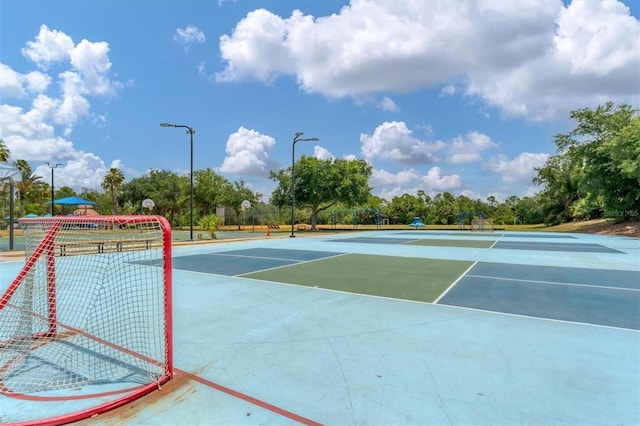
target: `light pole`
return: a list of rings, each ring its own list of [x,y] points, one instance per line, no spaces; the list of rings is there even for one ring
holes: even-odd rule
[[[187,128],[186,133],[190,135],[190,240],[193,241],[194,215],[194,204],[193,206],[194,198],[194,187],[193,164],[193,136],[195,132],[192,127],[185,125],[181,125],[166,123],[161,123],[160,126],[165,127]]]
[[[47,166],[51,169],[51,216],[54,216],[54,169],[63,164],[59,163],[55,163],[53,166],[48,162],[46,162]]]
[[[294,220],[295,198],[295,145],[297,142],[308,141],[319,141],[319,138],[307,138],[303,139],[299,138],[303,135],[303,132],[296,132],[293,140],[292,149],[292,164],[291,187],[291,233],[290,237],[293,238],[295,237],[294,230]]]

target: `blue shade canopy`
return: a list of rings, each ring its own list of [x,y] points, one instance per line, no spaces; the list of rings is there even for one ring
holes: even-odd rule
[[[72,197],[68,197],[56,200],[53,201],[54,204],[65,205],[96,205],[96,203],[76,196],[70,196]],[[48,201],[47,204],[51,204],[51,201]]]
[[[24,216],[26,218],[33,218],[40,217],[40,216],[34,213],[30,213]]]

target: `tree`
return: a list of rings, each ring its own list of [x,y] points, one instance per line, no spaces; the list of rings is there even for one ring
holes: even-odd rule
[[[21,181],[14,184],[19,193],[20,209],[20,215],[24,217],[25,211],[25,204],[30,197],[35,196],[36,198],[39,192],[42,181],[42,177],[32,173],[31,165],[25,160],[18,159],[12,164],[21,172]]]
[[[60,186],[55,192],[56,199],[57,198],[65,198],[78,195],[76,193],[71,187],[67,186]]]
[[[218,206],[223,204],[225,193],[230,183],[223,177],[219,175],[209,168],[205,170],[200,170],[194,171],[194,203],[200,213],[204,215],[214,214]]]
[[[508,198],[502,203],[498,204],[493,213],[494,224],[516,224],[516,207],[519,200],[514,194]]]
[[[212,239],[216,239],[216,231],[218,227],[222,222],[223,218],[214,214],[204,216],[199,219],[198,224],[201,228],[207,231]]]
[[[568,133],[556,135],[555,142],[558,148],[558,154],[550,157],[544,167],[540,168],[534,182],[545,186],[541,194],[546,204],[548,216],[555,215],[558,220],[584,219],[592,217],[613,216],[619,219],[627,219],[631,216],[637,216],[640,208],[640,178],[638,174],[640,158],[639,111],[628,105],[615,106],[610,102],[593,110],[586,108],[571,112],[571,118],[577,121],[577,127]]]
[[[464,223],[462,224],[470,224],[473,217],[470,217],[466,214],[469,213],[474,212],[473,215],[477,215],[476,212],[481,211],[476,208],[476,203],[468,197],[461,194],[456,198],[457,214],[457,223],[462,219]]]
[[[0,162],[7,162],[9,158],[10,154],[10,151],[3,140],[1,138],[0,140]]]
[[[371,187],[367,184],[372,172],[371,166],[365,160],[356,160],[334,159],[323,160],[312,157],[303,156],[295,165],[295,206],[311,209],[311,230],[317,230],[317,217],[319,213],[341,202],[348,208],[365,203],[371,195]],[[272,194],[272,203],[281,208],[287,205],[291,205],[291,168],[270,173],[270,178],[279,184]]]
[[[579,178],[573,165],[571,159],[565,156],[556,155],[549,158],[544,166],[536,169],[537,175],[533,180],[534,183],[543,186],[543,190],[539,194],[539,198],[543,206],[545,219],[543,220],[548,224],[556,224],[571,220],[570,209],[573,203],[579,199],[579,195],[578,184]]]
[[[117,214],[117,199],[116,195],[121,188],[125,178],[123,172],[119,169],[114,167],[109,169],[101,185],[103,189],[109,191],[111,196],[111,214]]]
[[[435,195],[433,201],[435,213],[438,223],[444,225],[457,223],[459,209],[456,200],[451,193],[445,191],[444,193]]]
[[[179,216],[188,204],[188,187],[189,181],[188,177],[181,177],[173,172],[161,170],[153,170],[139,178],[133,179],[122,186],[123,199],[127,200],[134,208],[134,212],[139,212],[142,208],[141,204],[144,199],[149,198],[153,200],[155,204],[154,210],[156,214],[166,216],[171,224],[175,226],[176,217]]]
[[[55,199],[65,198],[73,196],[79,196],[71,187],[67,186],[61,186],[55,190]],[[73,205],[55,205],[54,207],[56,211],[55,214],[71,214],[77,207]],[[50,194],[50,188],[49,190],[49,196]]]
[[[231,184],[226,185],[226,188],[224,196],[224,201],[225,205],[233,209],[236,214],[238,226],[238,230],[240,230],[240,215],[242,211],[242,202],[245,200],[249,201],[254,206],[258,201],[259,197],[248,188],[245,185],[244,181],[241,178],[239,181],[235,181]]]
[[[405,193],[400,196],[393,197],[388,207],[388,212],[390,223],[397,224],[410,224],[415,216],[420,215],[420,211],[424,206],[424,201],[410,194]]]
[[[603,188],[602,198],[607,208],[604,212],[605,216],[614,217],[621,220],[626,219],[637,219],[640,214],[640,115],[635,115],[628,124],[621,129],[612,138],[605,141],[596,149],[599,156],[607,159],[603,167],[608,173],[608,180],[610,184],[608,188]]]
[[[515,217],[520,223],[527,224],[532,224],[543,223],[545,218],[542,204],[538,196],[534,197],[525,197],[518,200],[515,209]]]

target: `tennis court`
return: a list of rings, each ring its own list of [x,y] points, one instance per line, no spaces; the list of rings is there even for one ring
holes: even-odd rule
[[[174,334],[176,377],[159,392],[86,423],[90,424],[322,424],[330,425],[427,424],[437,425],[500,424],[639,424],[640,412],[640,239],[576,234],[526,233],[477,233],[412,230],[346,233],[175,247],[173,252]],[[0,396],[0,424],[29,412],[36,420],[94,403],[60,392],[57,400]],[[0,263],[0,291],[8,285],[24,262]]]

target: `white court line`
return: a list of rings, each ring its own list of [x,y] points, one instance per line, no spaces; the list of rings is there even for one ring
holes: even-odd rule
[[[226,254],[222,252],[220,253],[210,253],[206,255],[229,257],[255,259],[272,260],[285,261],[297,263],[301,263],[306,262],[334,257],[337,256],[329,256],[316,259],[307,260],[303,260],[287,258],[270,257],[262,256],[254,256],[235,254]],[[337,255],[343,254],[342,252]]]
[[[437,304],[438,304],[441,299],[460,281],[463,277],[465,277],[468,272],[479,262],[477,261],[476,261],[459,276],[445,291],[432,303]]]
[[[271,268],[262,269],[243,273],[237,275],[233,275],[233,277],[243,277],[251,274],[258,273],[285,268],[290,266],[303,264],[308,263],[344,256],[351,254],[352,253],[340,253],[333,256],[329,256],[321,258],[309,260],[303,260],[301,261],[289,260],[293,263],[273,267]],[[286,259],[275,259],[278,260],[288,260]],[[269,258],[263,258],[266,259],[271,259]],[[241,255],[237,257],[242,257]]]
[[[588,287],[606,289],[611,289],[627,291],[640,292],[640,289],[625,288],[617,287],[605,286],[586,284],[574,283],[556,282],[536,280],[531,280],[511,278],[476,275],[472,274],[467,277],[481,278],[486,279],[499,280],[520,282],[527,283],[538,283],[550,285],[561,285],[581,287]]]
[[[556,243],[550,242],[528,241],[509,241],[505,240],[501,242],[501,249],[530,249],[548,251],[571,251],[572,248],[594,249],[603,248],[608,250],[619,251],[619,250],[596,243]],[[586,250],[587,253],[592,253],[594,252]],[[578,250],[578,252],[584,252],[579,250]]]
[[[640,330],[632,328],[605,325],[587,322],[574,321],[550,318],[538,316],[520,314],[498,311],[487,310],[485,309],[468,307],[455,305],[445,305],[438,305],[440,306],[444,306],[456,309],[467,310],[502,316],[508,316],[526,319],[543,321],[544,322],[551,322],[576,325],[581,326],[602,328],[619,330],[627,332],[640,333]]]

